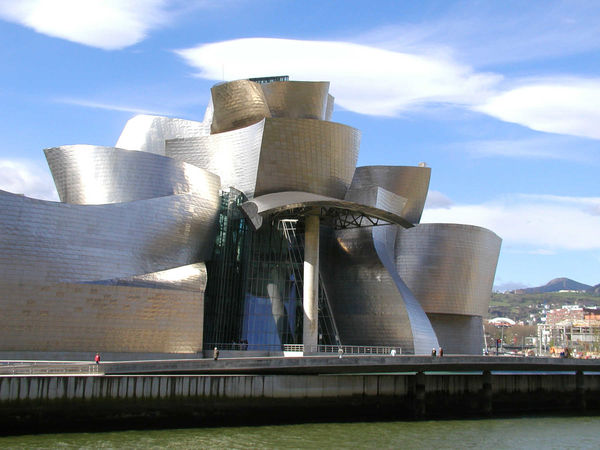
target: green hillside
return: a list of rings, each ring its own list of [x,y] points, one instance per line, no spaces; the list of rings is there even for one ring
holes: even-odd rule
[[[488,312],[488,318],[501,317],[507,317],[517,321],[528,321],[532,319],[532,315],[536,318],[538,323],[540,317],[544,316],[547,309],[559,308],[563,305],[600,306],[600,295],[588,293],[556,292],[549,293],[525,294],[493,293]]]

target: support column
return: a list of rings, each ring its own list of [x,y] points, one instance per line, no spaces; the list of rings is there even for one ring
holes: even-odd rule
[[[318,342],[318,309],[319,275],[319,225],[320,221],[318,215],[308,215],[305,219],[304,262],[303,285],[303,334],[304,354],[315,352]]]

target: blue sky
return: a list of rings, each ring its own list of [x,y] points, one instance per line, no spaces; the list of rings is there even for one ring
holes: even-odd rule
[[[488,227],[504,239],[495,282],[497,287],[536,286],[561,275],[589,284],[600,284],[600,26],[600,3],[588,1],[467,1],[367,1],[125,0],[0,0],[0,113],[0,189],[45,199],[58,199],[41,149],[64,144],[114,145],[126,121],[138,112],[202,120],[212,84],[223,80],[285,74],[296,80],[329,80],[337,103],[333,119],[362,130],[360,164],[416,165],[423,160],[432,168],[431,189],[422,221],[465,223]]]

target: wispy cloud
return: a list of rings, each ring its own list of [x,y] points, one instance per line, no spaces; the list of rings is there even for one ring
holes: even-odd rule
[[[0,0],[0,18],[23,25],[43,34],[94,47],[110,50],[120,49],[138,43],[146,37],[149,31],[165,24],[171,20],[173,13],[169,6],[170,2],[165,0],[20,0]]]
[[[427,15],[426,21],[383,26],[352,39],[356,42],[397,51],[412,51],[420,53],[450,52],[458,59],[477,67],[514,62],[537,60],[574,54],[600,49],[600,28],[596,25],[600,12],[600,3],[581,0],[560,0],[549,2],[525,2],[508,0],[500,2],[449,2]]]
[[[306,41],[264,38],[247,38],[200,45],[196,47],[175,51],[186,63],[195,68],[199,77],[216,80],[225,79],[230,80],[276,73],[285,73],[295,79],[331,80],[337,104],[351,111],[372,115],[397,116],[406,111],[450,105],[480,112],[507,122],[516,123],[535,130],[595,139],[600,139],[600,108],[600,79],[566,78],[515,80],[504,80],[500,74],[478,72],[451,59],[448,54],[428,55],[386,50],[347,42],[331,41]],[[542,148],[535,140],[520,144],[520,156],[561,159],[559,154]],[[487,152],[507,156],[511,150],[498,142],[487,144]],[[517,86],[502,89],[503,85]]]
[[[293,79],[320,80],[331,80],[337,104],[349,110],[366,114],[393,116],[411,108],[442,103],[474,106],[490,95],[490,89],[502,78],[496,74],[475,73],[468,67],[447,59],[422,55],[392,51],[345,42],[327,41],[309,41],[263,38],[249,38],[206,44],[176,51],[187,63],[198,70],[197,75],[202,78],[220,80],[224,76],[228,80],[279,73],[289,74]]]
[[[447,208],[432,208],[424,210],[422,222],[451,223],[462,223],[486,227],[499,235],[507,245],[525,251],[542,251],[549,252],[559,250],[587,250],[600,249],[600,217],[597,213],[600,207],[600,198],[592,197],[562,197],[543,195],[510,195],[491,202],[467,205],[455,204]]]
[[[465,151],[474,158],[480,158],[501,157],[523,159],[543,159],[585,162],[590,162],[598,160],[598,144],[594,141],[567,136],[546,135],[530,138],[493,140],[479,140],[449,144],[448,149]]]
[[[47,169],[43,169],[37,164],[28,160],[12,160],[0,159],[0,189],[14,193],[20,194],[39,199],[57,201],[58,197],[51,175]]]
[[[519,86],[491,97],[482,104],[474,109],[498,118],[507,122],[517,123],[539,131],[600,139],[600,107],[600,79],[585,79],[573,78],[546,79],[521,82]]]

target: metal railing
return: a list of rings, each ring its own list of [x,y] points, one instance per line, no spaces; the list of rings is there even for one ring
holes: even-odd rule
[[[339,354],[342,348],[342,354],[353,355],[401,355],[403,350],[399,347],[379,346],[334,345],[317,345],[315,346],[310,346],[307,352],[312,353]],[[281,352],[304,352],[306,347],[302,344],[282,344],[284,345],[260,344],[230,343],[205,344],[206,351],[210,351],[216,347],[220,351],[258,351]]]
[[[90,363],[79,363],[56,361],[2,361],[0,364],[0,375],[49,375],[68,374],[97,375],[104,374],[100,364]]]

